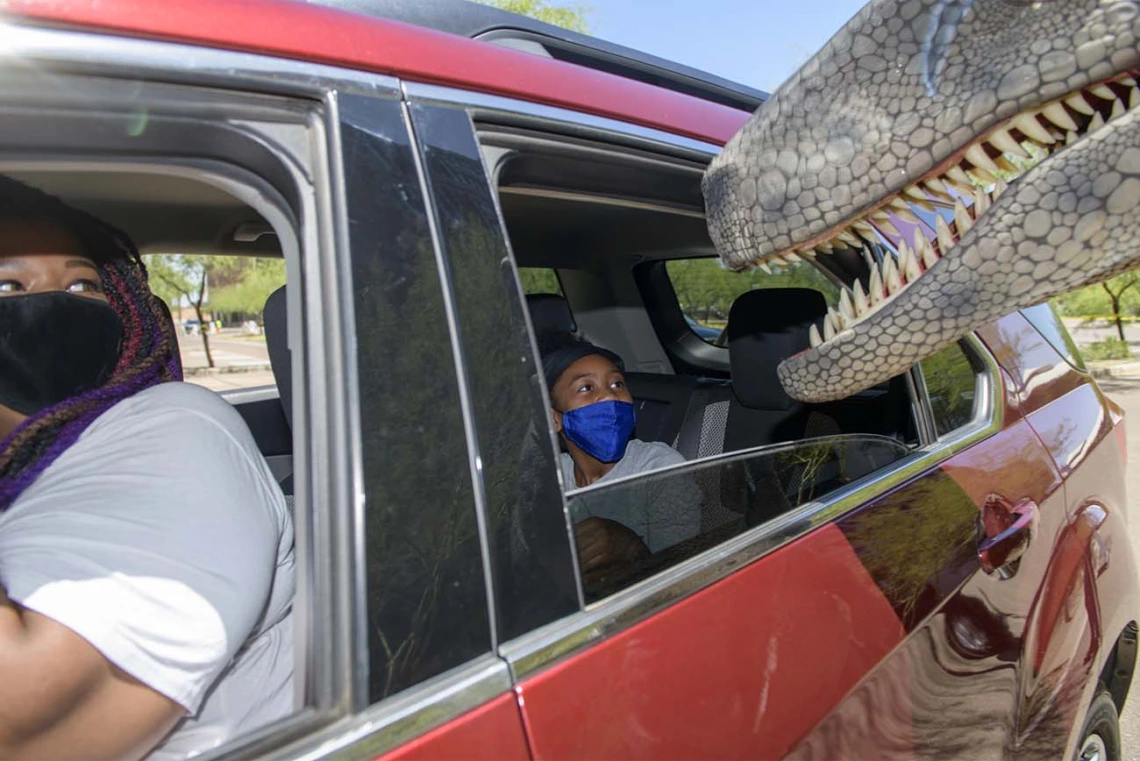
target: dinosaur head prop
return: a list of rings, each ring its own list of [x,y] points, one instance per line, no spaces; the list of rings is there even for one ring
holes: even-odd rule
[[[951,223],[939,217],[933,241],[922,235],[879,260],[868,255],[866,275],[841,293],[841,302],[812,333],[812,347],[780,364],[779,376],[790,396],[810,403],[838,399],[887,380],[997,317],[1140,265],[1140,94],[1135,77],[1140,66],[1140,0],[872,0],[833,39],[764,103],[709,167],[703,183],[710,233],[725,264],[732,270],[861,248],[893,231],[891,222],[937,204],[953,210]]]

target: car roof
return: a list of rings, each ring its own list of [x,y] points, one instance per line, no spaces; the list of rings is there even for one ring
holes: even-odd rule
[[[364,14],[401,21],[462,36],[540,53],[553,58],[683,93],[738,109],[754,112],[768,97],[767,93],[703,71],[633,49],[497,8],[465,0],[308,0],[313,3]]]
[[[4,19],[110,31],[133,36],[250,52],[397,76],[406,80],[438,84],[560,107],[637,124],[716,144],[726,143],[748,119],[749,112],[624,77],[398,21],[292,0],[168,0],[140,3],[135,0],[70,0],[60,3],[45,3],[40,0],[5,0]]]

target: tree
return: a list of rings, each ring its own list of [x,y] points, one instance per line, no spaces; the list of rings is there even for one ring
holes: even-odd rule
[[[209,332],[203,309],[212,287],[240,280],[243,260],[237,257],[200,255],[152,255],[145,258],[150,277],[152,290],[173,309],[180,306],[184,299],[193,307],[198,320],[208,367],[213,369],[215,365],[209,342]]]
[[[580,4],[562,5],[546,0],[477,0],[483,3],[500,9],[529,17],[576,32],[587,33],[589,28],[588,17],[591,11],[588,7]]]
[[[1140,273],[1132,271],[1099,283],[1110,299],[1112,316],[1115,323],[1120,341],[1125,341],[1122,317],[1121,304],[1122,298],[1126,292],[1140,284]]]

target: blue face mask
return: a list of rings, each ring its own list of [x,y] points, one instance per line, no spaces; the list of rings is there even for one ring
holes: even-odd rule
[[[606,400],[565,412],[562,419],[563,433],[566,438],[594,458],[605,463],[616,462],[622,458],[635,425],[635,412],[632,403],[616,400]]]

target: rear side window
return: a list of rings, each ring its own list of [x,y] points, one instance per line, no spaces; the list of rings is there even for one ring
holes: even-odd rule
[[[977,390],[978,375],[973,363],[961,344],[953,344],[920,363],[937,434],[943,436],[967,424],[973,419]]]
[[[725,269],[717,258],[702,258],[671,260],[666,263],[666,270],[680,306],[692,331],[710,343],[722,344],[724,340],[718,341],[726,325],[730,308],[739,295],[749,290],[769,288],[808,288],[822,292],[829,306],[838,305],[839,289],[820,270],[806,261],[768,273],[758,268],[748,272],[733,272]]]
[[[519,275],[524,294],[528,295],[539,294],[550,294],[563,295],[561,287],[555,270],[551,268],[525,267],[518,267]]]
[[[773,445],[734,456],[706,459],[576,490],[567,494],[567,508],[572,522],[579,527],[590,518],[617,521],[643,539],[650,552],[641,561],[583,570],[583,588],[587,602],[594,602],[721,543],[749,529],[777,519],[795,509],[857,481],[912,454],[904,444],[886,437],[870,435],[842,435],[795,443]]]
[[[1087,369],[1074,341],[1064,325],[1060,316],[1051,301],[1021,310],[1022,314],[1056,351],[1072,366],[1081,370]]]

